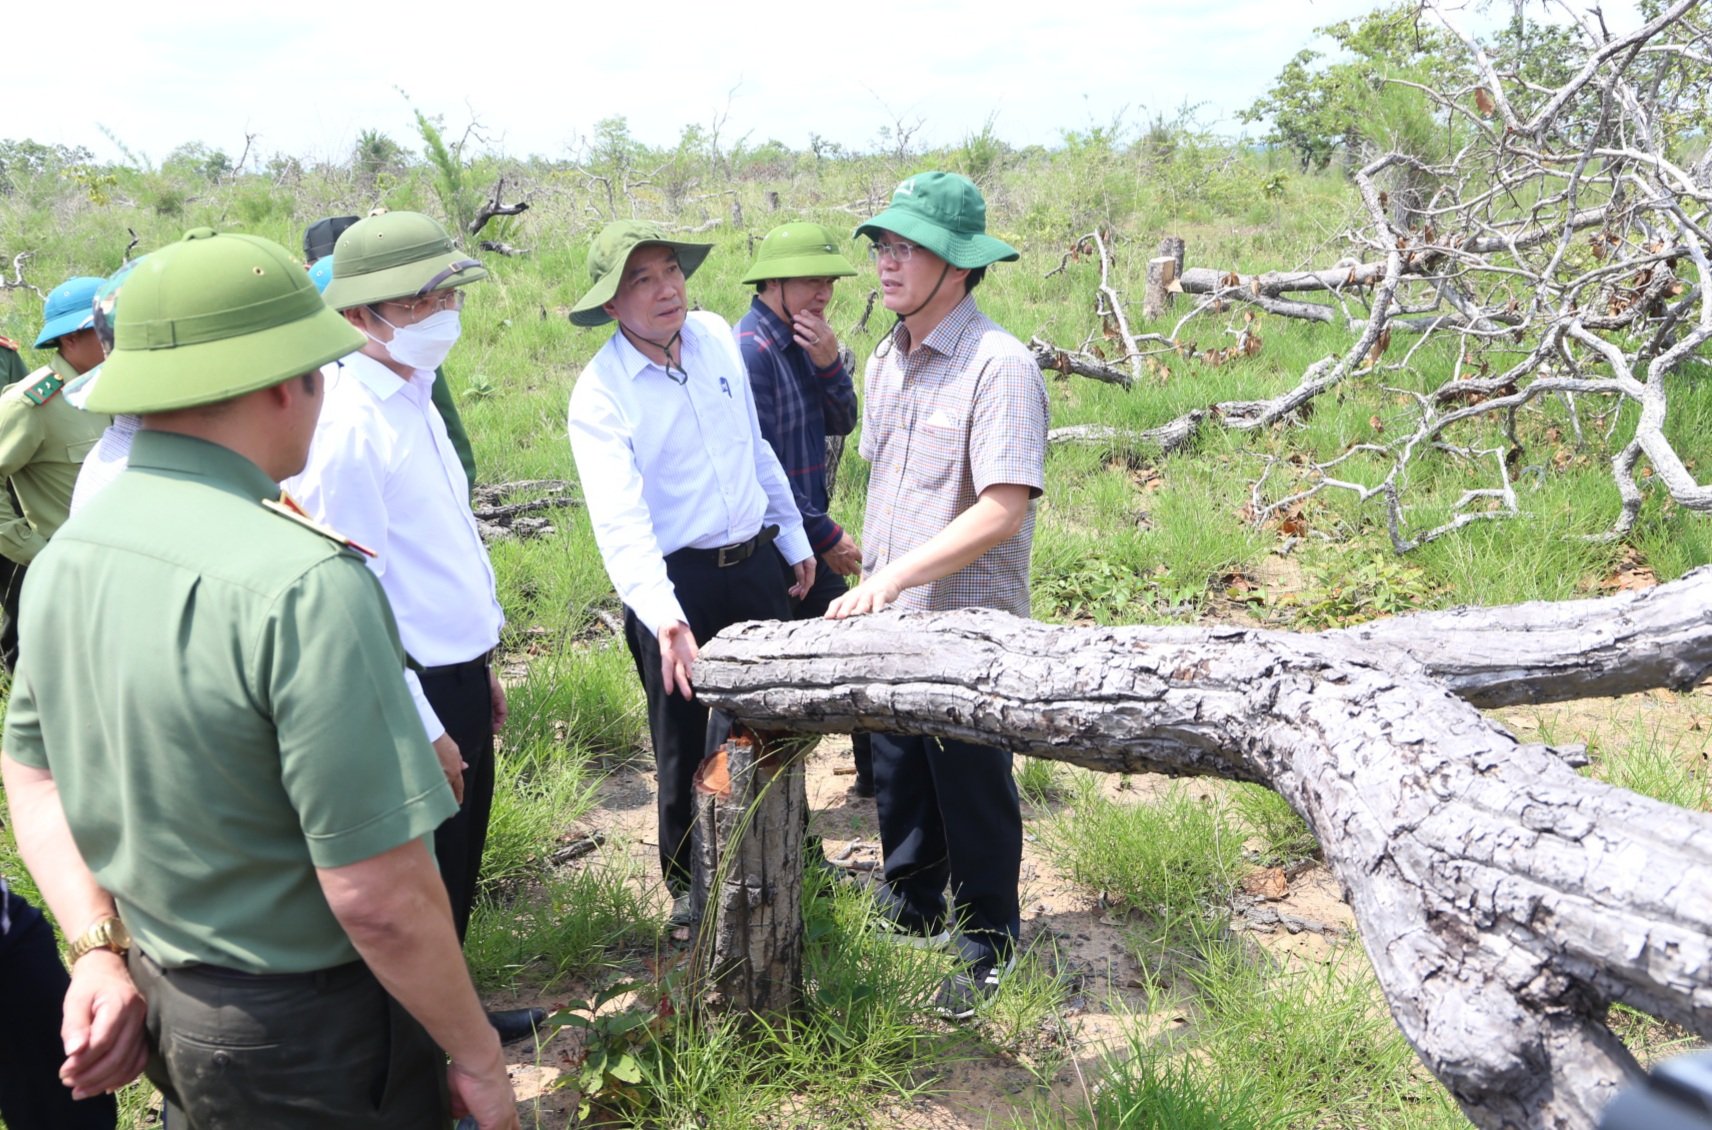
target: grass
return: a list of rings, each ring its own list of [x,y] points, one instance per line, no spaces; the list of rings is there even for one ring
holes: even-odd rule
[[[1241,835],[1227,820],[1217,801],[1198,799],[1179,785],[1171,785],[1158,799],[1123,805],[1102,795],[1098,776],[1084,774],[1077,779],[1076,792],[1068,810],[1053,817],[1039,832],[1045,851],[1062,873],[1108,900],[1159,918],[1224,900],[1233,888],[1241,858]]]
[[[1124,1021],[1117,1050],[1065,1094],[1073,974],[1048,939],[1033,946],[978,1024],[952,1031],[922,1012],[946,970],[943,960],[875,940],[864,901],[845,891],[810,903],[804,1016],[760,1032],[683,1021],[648,1028],[629,1116],[635,1124],[727,1127],[885,1124],[940,1085],[939,1068],[959,1060],[1012,1063],[1027,1077],[1011,1108],[1045,1126],[1453,1126],[1461,1119],[1403,1046],[1355,955],[1306,969],[1270,961],[1226,930],[1222,910],[1250,851],[1263,863],[1287,867],[1317,851],[1301,820],[1270,790],[1215,783],[1139,799],[1050,761],[1021,757],[1015,774],[1055,869],[1123,912],[1129,950],[1115,959],[1119,981],[1137,969],[1148,1000],[1101,1002]],[[467,955],[483,987],[569,993],[635,979],[671,987],[653,874],[611,850],[559,867],[549,853],[586,818],[604,773],[629,766],[645,747],[642,699],[628,651],[602,621],[619,610],[582,507],[553,511],[554,537],[498,542],[490,550],[508,622],[501,650],[517,666],[481,902],[472,924]],[[145,252],[200,224],[260,234],[294,247],[309,220],[382,203],[440,211],[442,194],[508,174],[535,203],[509,241],[534,250],[521,258],[484,255],[492,277],[471,291],[450,373],[485,482],[575,478],[565,435],[565,404],[577,374],[607,335],[570,326],[563,313],[586,286],[586,247],[607,206],[572,168],[483,158],[464,170],[416,165],[374,187],[339,166],[208,184],[177,170],[116,169],[106,204],[75,176],[45,175],[0,198],[0,247],[34,252],[25,273],[43,288],[70,274],[111,272],[135,229]],[[977,294],[984,311],[1017,334],[1074,347],[1097,328],[1091,302],[1100,267],[1086,257],[1048,275],[1075,238],[1103,223],[1115,253],[1112,283],[1125,298],[1140,295],[1146,262],[1162,234],[1186,237],[1191,264],[1262,270],[1322,265],[1326,234],[1349,224],[1354,194],[1338,173],[1301,175],[1185,137],[1168,158],[1088,133],[1053,151],[928,154],[902,168],[877,154],[829,161],[795,153],[766,169],[739,164],[726,181],[751,223],[693,235],[716,246],[689,286],[690,301],[735,320],[748,305],[749,240],[780,219],[812,218],[849,228],[848,201],[883,199],[903,173],[980,156],[991,227],[1023,250],[1022,262],[996,267]],[[1452,361],[1443,349],[1394,347],[1383,372],[1351,379],[1301,420],[1248,434],[1206,428],[1190,449],[1166,458],[1064,446],[1050,450],[1034,548],[1033,613],[1047,622],[1196,623],[1227,614],[1229,578],[1264,574],[1286,535],[1252,526],[1246,510],[1267,459],[1280,460],[1263,501],[1310,484],[1290,458],[1326,459],[1397,434],[1410,406],[1380,385],[1419,390],[1442,382]],[[1292,561],[1303,579],[1287,600],[1262,590],[1246,610],[1275,626],[1307,630],[1427,607],[1586,596],[1630,556],[1668,580],[1712,560],[1712,527],[1647,481],[1637,529],[1619,546],[1589,542],[1618,512],[1607,464],[1635,428],[1634,410],[1582,399],[1579,442],[1564,402],[1546,399],[1517,413],[1519,518],[1478,524],[1401,559],[1391,554],[1380,507],[1327,491],[1303,504]],[[1259,354],[1216,366],[1172,352],[1133,390],[1049,374],[1052,423],[1149,428],[1216,401],[1270,397],[1294,386],[1308,364],[1349,344],[1337,331],[1263,315]],[[1592,743],[1598,777],[1686,808],[1712,808],[1704,741],[1673,726],[1640,723]],[[1411,468],[1405,526],[1417,531],[1445,519],[1462,490],[1490,484],[1491,466],[1434,451]],[[1690,468],[1712,466],[1712,385],[1703,366],[1670,378],[1670,436]],[[839,287],[828,317],[860,359],[892,322],[882,309],[856,328],[873,277],[865,273]],[[847,445],[832,514],[859,533],[868,478],[855,435]],[[693,229],[711,214],[640,187],[617,208]],[[32,340],[41,302],[26,288],[0,290],[0,334]],[[1230,343],[1243,318],[1236,308],[1191,322],[1181,335],[1204,350]],[[1623,1032],[1643,1047],[1670,1047],[1681,1035],[1623,1014]],[[1446,437],[1461,446],[1498,445],[1497,423],[1479,421]],[[1349,476],[1372,485],[1390,469],[1384,457],[1347,462]],[[0,869],[26,895],[35,895],[5,836]],[[122,1125],[141,1124],[149,1089],[124,1093]],[[1130,310],[1137,331],[1174,332],[1184,301],[1151,324]],[[1186,1018],[1174,1039],[1160,1036],[1162,1017]]]

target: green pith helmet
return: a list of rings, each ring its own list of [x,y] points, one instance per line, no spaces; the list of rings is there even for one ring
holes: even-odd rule
[[[466,285],[488,277],[480,262],[459,252],[445,229],[431,217],[417,212],[389,212],[363,219],[340,234],[333,252],[333,277],[324,294],[328,306],[341,310],[425,294],[431,291]]]
[[[686,281],[702,263],[713,245],[669,240],[660,225],[646,221],[629,220],[609,222],[596,236],[589,251],[588,268],[592,285],[572,309],[568,319],[578,326],[592,327],[606,324],[612,318],[601,308],[614,299],[622,273],[631,253],[639,247],[646,245],[665,246],[676,251],[681,272]]]
[[[814,222],[800,221],[781,225],[768,232],[757,249],[755,259],[748,272],[740,281],[745,285],[765,280],[797,278],[848,277],[858,274],[857,269],[837,251],[838,236],[828,227]]]
[[[300,264],[278,245],[264,238],[200,228],[188,232],[184,239],[148,254],[122,283],[123,300],[115,312],[115,345],[85,403],[94,412],[138,414],[167,411],[228,400],[311,371],[359,349],[368,339],[323,302]]]
[[[1021,255],[1007,243],[985,234],[987,210],[979,189],[968,178],[952,173],[928,172],[912,175],[897,186],[887,209],[855,230],[855,234],[877,239],[881,231],[892,232],[935,253],[953,267],[975,269],[999,261],[1013,261]]]

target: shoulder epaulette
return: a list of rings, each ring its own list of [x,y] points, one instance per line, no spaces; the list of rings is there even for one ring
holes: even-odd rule
[[[0,336],[0,348],[4,348],[10,350],[15,353],[21,352],[21,347],[18,341],[2,336]]]
[[[272,512],[288,519],[344,547],[371,558],[377,556],[377,552],[341,534],[333,528],[315,520],[286,492],[282,491],[279,499],[262,499],[261,505]]]
[[[23,395],[26,400],[33,405],[39,406],[45,403],[60,391],[65,382],[60,375],[50,369],[45,374],[24,389]]]

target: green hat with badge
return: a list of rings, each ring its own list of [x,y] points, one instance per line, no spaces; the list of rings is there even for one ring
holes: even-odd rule
[[[748,272],[740,281],[745,285],[772,279],[846,277],[857,275],[857,270],[837,250],[838,236],[829,228],[819,223],[800,221],[781,225],[767,233],[756,252],[755,259]]]
[[[350,226],[338,238],[333,251],[332,279],[325,291],[326,303],[339,311],[386,301],[411,298],[437,290],[466,285],[487,278],[487,272],[479,261],[466,256],[456,248],[450,235],[438,222],[423,213],[403,211],[370,216]]]
[[[602,308],[615,297],[619,281],[631,253],[641,246],[665,246],[676,252],[680,269],[686,281],[701,264],[713,245],[670,240],[660,225],[649,221],[627,220],[610,222],[598,233],[591,245],[587,268],[592,284],[571,310],[569,320],[574,324],[586,327],[601,326],[612,319]]]
[[[140,414],[212,404],[275,385],[358,350],[368,339],[323,301],[300,264],[285,249],[265,238],[201,228],[143,258],[122,283],[122,301],[114,312],[114,349],[101,367],[101,378],[90,390],[84,406],[94,412]]]
[[[865,234],[877,239],[880,231],[890,232],[928,249],[954,267],[972,269],[986,266],[994,262],[1018,260],[1020,253],[1008,244],[986,234],[986,206],[979,190],[970,179],[954,173],[926,172],[911,176],[896,186],[889,207],[856,229],[855,235]]]

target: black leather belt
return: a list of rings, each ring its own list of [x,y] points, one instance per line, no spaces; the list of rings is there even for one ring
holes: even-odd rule
[[[407,657],[407,666],[421,677],[441,677],[455,675],[471,671],[484,671],[489,665],[492,653],[490,650],[473,659],[459,663],[429,667],[423,667]]]
[[[764,526],[754,537],[746,541],[712,549],[685,547],[674,552],[670,557],[685,557],[709,562],[719,568],[727,568],[744,562],[760,549],[772,543],[780,532],[777,525]]]

